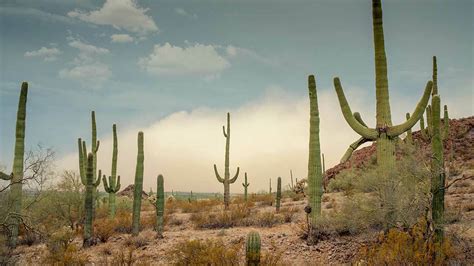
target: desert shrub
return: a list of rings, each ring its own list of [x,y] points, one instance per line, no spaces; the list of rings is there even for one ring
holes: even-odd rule
[[[283,223],[283,217],[279,215],[276,215],[274,211],[266,211],[264,212],[259,212],[252,220],[252,225],[256,226],[265,227],[273,227],[274,225]]]
[[[183,224],[183,220],[173,216],[171,216],[167,219],[167,223],[166,224],[170,226],[179,226]]]
[[[290,263],[285,262],[283,259],[284,250],[280,248],[277,247],[276,243],[272,241],[270,244],[269,250],[267,251],[262,251],[260,265],[265,266],[275,266],[286,265],[290,265]]]
[[[280,209],[279,215],[281,215],[284,223],[290,223],[292,222],[294,217],[296,213],[300,211],[298,208],[290,207],[284,207]]]
[[[242,245],[241,243],[237,244],[226,244],[221,240],[185,240],[174,245],[167,255],[169,261],[176,265],[239,265],[242,257],[241,255]]]
[[[125,244],[125,245],[129,247],[133,247],[135,249],[146,246],[150,243],[150,237],[145,236],[141,234],[137,236],[131,236],[126,239]]]
[[[105,243],[116,231],[117,225],[117,220],[113,219],[106,218],[102,218],[100,219],[96,219],[94,222],[94,231],[93,231],[96,238],[98,238],[101,242]]]
[[[115,231],[119,233],[131,233],[132,229],[131,225],[132,223],[132,216],[131,212],[121,211],[117,213],[116,212],[115,220],[116,224],[115,227]]]
[[[62,228],[56,232],[51,235],[48,239],[46,245],[48,250],[47,254],[43,259],[43,264],[62,265],[84,265],[88,262],[88,258],[82,254],[78,253],[78,248],[72,243],[74,236],[74,234],[72,230],[68,228]]]
[[[176,202],[183,213],[193,213],[205,211],[210,211],[214,207],[222,204],[221,200],[215,199],[205,199],[201,200],[192,200],[194,201],[181,200]]]
[[[345,170],[340,172],[337,176],[336,178],[331,179],[327,187],[329,193],[330,192],[341,192],[350,193],[353,189],[355,180],[359,174],[351,169],[348,170]]]
[[[156,214],[154,211],[152,214],[148,215],[141,215],[140,224],[140,226],[142,230],[147,229],[151,229],[155,228],[156,222]]]
[[[432,236],[430,236],[426,221],[421,220],[408,230],[404,231],[397,229],[391,229],[386,233],[381,234],[378,240],[370,245],[362,248],[360,252],[360,256],[364,261],[370,265],[445,265],[450,258],[455,256],[455,250],[451,244],[451,241],[447,237],[442,244],[435,243]]]
[[[121,249],[118,253],[114,253],[111,261],[111,265],[116,265],[125,266],[125,265],[129,266],[133,265],[136,261],[134,254],[135,249],[133,247],[129,247],[125,249]]]
[[[237,226],[242,224],[242,221],[250,215],[250,211],[244,203],[239,205],[231,205],[227,211],[223,210],[215,212],[207,212],[193,213],[190,218],[191,222],[195,225],[196,228],[203,229],[229,228],[232,227]]]
[[[249,201],[254,203],[258,206],[272,206],[275,200],[272,194],[264,193],[260,193],[262,194],[251,194],[249,198]]]

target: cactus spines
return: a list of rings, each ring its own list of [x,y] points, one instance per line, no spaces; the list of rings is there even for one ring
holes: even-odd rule
[[[261,241],[260,236],[258,232],[252,231],[254,232],[250,232],[247,236],[246,247],[246,265],[249,266],[256,266],[260,265],[260,259]]]
[[[276,200],[276,212],[278,212],[280,211],[281,201],[281,177],[278,177],[277,181],[277,185]]]
[[[113,145],[112,160],[112,164],[111,175],[109,176],[109,180],[108,184],[105,174],[102,179],[105,191],[109,194],[109,199],[108,203],[109,207],[109,214],[110,218],[114,218],[116,210],[115,204],[116,200],[116,194],[120,189],[120,176],[117,177],[117,162],[118,148],[117,137],[116,126],[114,123],[113,128]],[[100,178],[100,173],[99,176]]]
[[[229,163],[230,136],[230,113],[227,113],[227,131],[225,126],[223,126],[223,134],[226,139],[225,158],[225,167],[224,178],[221,177],[218,172],[216,164],[214,164],[214,170],[217,180],[224,185],[224,199],[225,209],[228,209],[229,205],[230,193],[230,184],[232,184],[237,180],[239,173],[239,167],[237,167],[237,169],[236,173],[232,179],[230,178]]]
[[[312,210],[310,217],[312,223],[321,215],[321,199],[323,191],[323,185],[321,161],[320,143],[319,134],[319,127],[320,121],[319,116],[317,92],[315,78],[312,74],[308,78],[308,87],[310,103],[310,123],[309,146],[308,173],[308,181],[309,205]]]
[[[84,230],[83,237],[83,246],[86,247],[93,245],[93,225],[92,227],[93,219],[93,211],[94,199],[93,195],[95,189],[93,175],[93,159],[94,155],[90,152],[87,157],[86,168],[86,179],[85,202],[85,206],[84,204],[85,210]]]
[[[19,217],[22,211],[22,185],[24,166],[24,154],[26,119],[26,108],[28,89],[28,82],[22,82],[17,112],[17,114],[14,153],[13,168],[11,175],[1,173],[1,180],[10,180],[11,187],[10,192],[11,212],[12,212],[18,215],[10,217],[9,226],[11,233],[9,240],[9,245],[14,248],[16,247],[18,238],[20,221]]]
[[[247,174],[245,171],[244,177],[245,177],[244,181],[246,182],[242,183],[242,184],[244,188],[244,199],[246,203],[248,199],[248,188],[249,184],[247,180]]]
[[[368,140],[377,142],[377,161],[381,174],[385,175],[389,174],[395,163],[395,144],[398,136],[405,132],[414,126],[420,118],[424,111],[428,103],[433,85],[432,81],[427,82],[423,95],[409,119],[403,123],[398,125],[392,125],[389,96],[387,73],[387,64],[385,52],[381,0],[372,0],[373,31],[375,52],[374,54],[375,60],[376,88],[376,128],[370,128],[363,125],[354,117],[343,91],[340,81],[338,77],[334,78],[334,84],[342,112],[346,121],[354,131]]]
[[[144,163],[144,139],[143,132],[138,132],[138,148],[136,170],[135,174],[134,191],[133,207],[132,224],[132,235],[137,236],[140,230],[140,216],[141,204],[143,185]]]
[[[155,230],[157,231],[158,238],[163,236],[164,214],[164,207],[165,202],[164,197],[164,179],[162,175],[161,174],[157,176],[157,181],[156,210],[156,214],[157,218],[156,222],[156,226]]]

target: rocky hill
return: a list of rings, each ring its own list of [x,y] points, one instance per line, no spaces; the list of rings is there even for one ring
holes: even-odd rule
[[[450,127],[449,132],[449,137],[444,140],[444,152],[447,163],[460,170],[470,169],[474,169],[474,116],[470,116],[470,117],[458,119],[450,119],[449,123]],[[324,179],[325,179],[324,183],[326,184],[340,172],[351,167],[361,168],[370,163],[376,151],[376,143],[373,143],[371,146],[365,147],[355,151],[352,155],[351,159],[344,163],[341,163],[327,170]],[[413,134],[413,138],[418,151],[423,156],[428,156],[431,149],[429,140],[424,140],[421,136],[421,132],[416,130]]]

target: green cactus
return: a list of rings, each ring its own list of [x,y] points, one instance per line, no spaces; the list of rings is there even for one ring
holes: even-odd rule
[[[105,191],[109,194],[109,199],[108,203],[109,207],[109,214],[110,218],[114,218],[116,211],[116,194],[120,189],[120,176],[117,177],[117,163],[118,147],[116,127],[114,123],[113,128],[113,142],[112,165],[111,174],[109,177],[109,182],[107,182],[107,178],[104,174],[102,178]]]
[[[214,170],[217,180],[224,185],[224,199],[225,209],[227,210],[229,206],[230,192],[230,184],[232,184],[237,180],[239,173],[239,167],[237,167],[237,169],[236,173],[232,179],[230,179],[229,164],[229,159],[230,137],[230,113],[227,113],[227,131],[225,126],[223,126],[223,134],[226,139],[225,158],[225,167],[224,178],[221,178],[221,177],[218,172],[216,164],[214,164]]]
[[[15,143],[14,152],[13,171],[10,175],[0,172],[0,179],[5,180],[10,180],[10,192],[9,197],[12,204],[10,212],[15,215],[10,215],[9,225],[8,229],[10,232],[9,244],[12,248],[16,247],[18,238],[21,212],[22,214],[22,185],[24,170],[24,156],[26,117],[26,108],[28,89],[28,82],[22,82],[18,106],[16,124]]]
[[[431,181],[432,207],[432,218],[435,229],[435,237],[437,241],[442,241],[443,237],[444,209],[445,179],[442,134],[440,126],[441,123],[440,118],[440,99],[439,95],[434,95],[432,99],[432,132],[433,134],[431,140],[432,151],[431,170],[432,174]]]
[[[348,148],[343,156],[340,161],[340,163],[344,163],[348,161],[351,157],[353,152],[360,146],[365,143],[369,141],[369,140],[363,137],[360,137],[360,138],[351,144]],[[356,112],[354,112],[354,118],[362,125],[366,127],[368,127],[367,126],[360,116],[360,113]]]
[[[246,247],[246,265],[249,266],[256,266],[260,265],[260,261],[261,241],[260,236],[258,232],[252,231],[254,232],[250,232],[247,236]]]
[[[325,166],[325,158],[324,153],[320,154],[322,155],[322,171],[323,175],[324,175],[326,171]]]
[[[290,179],[291,181],[290,186],[290,190],[293,190],[294,189],[294,185],[293,178],[292,170],[290,168]]]
[[[161,174],[157,176],[157,181],[156,210],[156,214],[157,218],[156,222],[156,226],[155,230],[157,231],[158,237],[163,237],[164,214],[165,203],[164,194],[164,179],[162,175]]]
[[[95,190],[93,174],[93,161],[94,155],[90,152],[87,157],[87,162],[85,163],[86,167],[86,182],[85,199],[85,203],[84,207],[85,211],[84,230],[83,235],[83,247],[89,247],[94,244],[93,237],[93,219],[94,191]]]
[[[308,78],[308,87],[310,103],[310,124],[309,147],[308,172],[308,180],[309,205],[311,208],[310,218],[312,223],[321,215],[321,199],[323,192],[323,182],[321,161],[320,144],[319,134],[320,128],[319,129],[320,121],[319,116],[317,92],[315,78],[312,74]]]
[[[399,125],[392,125],[389,96],[387,73],[387,62],[385,52],[381,0],[372,0],[373,33],[374,37],[375,57],[376,91],[376,128],[369,128],[360,123],[353,115],[344,93],[341,83],[338,77],[334,78],[334,84],[342,112],[346,121],[353,130],[369,141],[377,141],[377,162],[381,175],[388,175],[394,167],[395,161],[395,145],[399,135],[407,131],[415,125],[422,115],[428,103],[433,85],[431,81],[427,83],[422,97],[412,114],[410,119]]]
[[[405,140],[407,144],[413,144],[413,137],[411,128],[407,131],[407,135]],[[406,120],[409,120],[410,118],[410,113],[406,113]]]
[[[138,149],[136,169],[135,175],[134,192],[133,206],[132,227],[132,235],[137,236],[140,230],[140,216],[141,204],[143,185],[144,163],[144,137],[143,132],[138,132]]]
[[[248,199],[248,189],[249,183],[247,181],[247,174],[246,171],[244,175],[245,177],[245,182],[243,183],[242,184],[244,188],[244,199],[246,203]]]
[[[278,177],[277,181],[277,185],[276,200],[276,212],[278,212],[280,211],[281,201],[281,177]]]
[[[443,134],[442,136],[443,140],[450,138],[449,137],[449,118],[448,109],[447,105],[444,105],[444,114],[443,123],[444,121]]]

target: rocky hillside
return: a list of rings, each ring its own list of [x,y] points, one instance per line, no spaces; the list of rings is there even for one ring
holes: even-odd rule
[[[458,119],[450,119],[449,124],[450,124],[449,137],[444,142],[445,151],[444,152],[447,163],[451,165],[452,167],[461,171],[468,169],[474,169],[474,116],[470,116],[470,117]],[[351,167],[361,168],[371,162],[376,150],[376,143],[374,143],[370,146],[362,148],[354,152],[350,160],[344,163],[339,164],[327,170],[325,174],[325,182],[326,184],[340,172]],[[423,140],[420,131],[415,131],[413,134],[413,138],[418,149],[420,155],[427,157],[431,148],[429,140]]]

